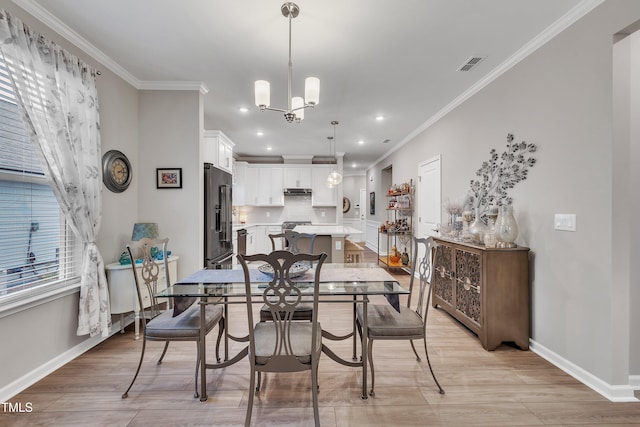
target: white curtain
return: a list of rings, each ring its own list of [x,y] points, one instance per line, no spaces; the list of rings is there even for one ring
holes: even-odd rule
[[[95,70],[51,41],[32,31],[18,19],[0,9],[0,50],[6,62],[26,124],[31,128],[33,140],[62,211],[77,237],[84,243],[81,273],[81,286],[77,335],[87,334],[107,336],[111,322],[108,291],[103,260],[95,242],[102,216],[101,197],[101,150],[97,93],[95,82]]]

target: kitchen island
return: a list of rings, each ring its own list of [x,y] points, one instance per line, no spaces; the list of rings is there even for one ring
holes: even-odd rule
[[[317,234],[314,246],[314,253],[325,252],[328,256],[327,262],[344,262],[344,246],[345,238],[351,236],[353,240],[360,240],[361,231],[352,227],[337,225],[300,225],[295,227],[294,231],[301,233]],[[306,247],[303,241],[299,246],[302,249]]]

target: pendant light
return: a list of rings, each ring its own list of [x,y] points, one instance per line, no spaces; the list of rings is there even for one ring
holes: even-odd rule
[[[320,80],[315,77],[307,77],[305,80],[305,98],[299,97],[292,97],[292,72],[291,49],[291,23],[292,19],[298,16],[300,8],[294,3],[290,2],[286,2],[281,7],[281,13],[289,20],[289,50],[288,73],[288,84],[287,109],[270,107],[270,83],[265,80],[259,80],[255,81],[255,104],[259,107],[261,111],[268,110],[283,112],[285,117],[288,122],[299,122],[304,119],[304,109],[308,108],[312,108],[319,103]]]
[[[337,170],[337,166],[338,165],[334,164],[333,170],[328,176],[327,180],[327,184],[330,188],[334,187],[338,185],[342,182],[343,177]],[[340,123],[334,120],[331,123],[334,129],[333,133],[334,133],[333,137],[329,137],[330,142],[332,147],[331,148],[331,155],[337,163],[337,159],[335,157],[335,136],[336,132],[335,127]]]

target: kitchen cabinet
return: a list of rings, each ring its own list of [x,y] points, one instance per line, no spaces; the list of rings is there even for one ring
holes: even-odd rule
[[[247,204],[247,193],[246,191],[247,187],[246,182],[247,184],[246,173],[248,164],[245,162],[233,161],[232,190],[232,204],[235,206],[242,206]]]
[[[483,246],[456,242],[440,238],[434,238],[437,245],[432,282],[433,294],[432,302],[434,307],[438,306],[462,323],[478,336],[483,347],[487,350],[493,350],[503,342],[513,342],[523,350],[529,349],[530,302],[529,297],[529,248],[524,247],[510,248],[487,248]]]
[[[280,232],[281,228],[280,226],[255,225],[253,226],[246,227],[247,233],[247,254],[252,255],[258,253],[268,253],[272,252],[270,239],[268,238],[268,234],[273,233],[275,229],[277,233]]]
[[[134,312],[135,332],[134,339],[138,340],[139,336],[140,306],[138,302],[132,268],[131,264],[112,263],[105,266],[109,291],[111,314],[120,314],[120,320],[121,332],[124,333],[124,313]],[[179,257],[174,255],[169,257],[167,261],[169,272],[169,280],[170,284],[174,284],[177,280],[177,262]],[[163,261],[156,261],[160,268],[157,285],[157,292],[166,288],[166,274]],[[144,308],[148,308],[151,303],[151,297],[145,287],[141,288]]]
[[[238,244],[237,232],[233,230],[232,247],[233,249],[232,264],[235,265],[237,264]]]
[[[337,187],[330,188],[327,184],[327,179],[332,170],[333,165],[315,165],[312,169],[312,206],[317,207],[337,207]]]
[[[248,165],[245,170],[245,175],[244,188],[245,194],[244,201],[244,205],[254,206],[258,204],[257,196],[258,192],[258,168]]]
[[[271,245],[269,237],[268,239],[269,230],[269,226],[258,226],[256,231],[257,245],[257,253],[271,253]]]
[[[304,167],[284,167],[284,181],[283,188],[311,188],[312,184],[312,179],[311,175],[312,165],[308,165]]]
[[[218,167],[231,173],[232,172],[233,150],[233,144],[227,139],[221,137],[218,142]]]
[[[216,130],[205,130],[202,151],[202,160],[207,163],[211,163],[218,168],[226,171],[232,173],[233,150],[234,144],[223,132]]]
[[[247,232],[246,241],[247,246],[246,249],[246,254],[248,255],[252,255],[256,253],[257,246],[256,235],[256,228],[257,227],[253,226],[252,227],[248,227],[246,228]]]
[[[283,183],[283,168],[264,165],[256,165],[248,164],[245,171],[244,200],[244,205],[261,206],[284,206]]]

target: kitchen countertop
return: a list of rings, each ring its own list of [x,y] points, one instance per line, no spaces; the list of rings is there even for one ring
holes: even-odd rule
[[[352,227],[339,225],[300,225],[295,227],[294,231],[301,233],[307,233],[321,235],[329,235],[333,237],[346,237],[353,234],[363,234],[360,230]]]
[[[233,222],[232,227],[233,231],[240,229],[253,227],[258,226],[281,227],[282,222],[274,223],[245,223]],[[311,227],[344,227],[338,225],[334,223],[329,223],[325,224],[312,224]],[[299,227],[303,227],[299,225],[295,229],[297,232]]]

